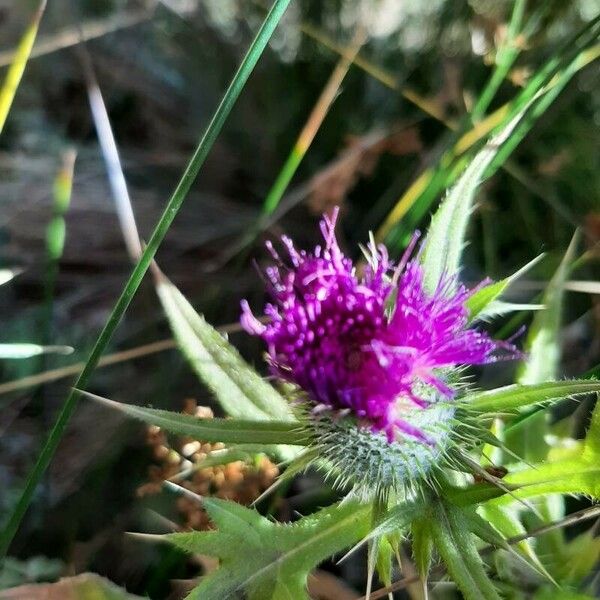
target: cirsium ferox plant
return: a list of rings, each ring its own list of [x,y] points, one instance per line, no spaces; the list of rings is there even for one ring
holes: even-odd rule
[[[519,516],[543,495],[573,493],[600,499],[600,411],[596,409],[587,438],[565,454],[545,452],[534,465],[514,445],[515,430],[539,420],[549,405],[563,399],[600,391],[600,383],[591,379],[560,381],[538,377],[532,370],[549,330],[536,318],[525,357],[512,343],[493,340],[481,327],[482,322],[516,308],[499,298],[517,275],[498,282],[486,281],[470,290],[460,283],[460,259],[476,187],[518,118],[476,156],[434,216],[426,236],[417,249],[416,238],[397,265],[390,261],[384,247],[372,241],[364,250],[365,264],[354,264],[341,252],[334,235],[336,212],[322,221],[323,244],[311,252],[296,249],[286,237],[287,257],[283,258],[270,246],[274,264],[265,271],[272,303],[265,307],[266,320],[256,318],[247,303],[242,303],[243,328],[265,341],[274,386],[247,365],[230,343],[203,320],[164,276],[158,276],[158,293],[179,344],[196,371],[231,418],[204,420],[181,414],[108,402],[129,414],[170,431],[277,457],[287,466],[280,478],[289,479],[308,469],[318,469],[343,499],[292,523],[275,523],[255,510],[227,501],[199,497],[215,526],[215,531],[167,534],[164,539],[188,551],[218,558],[219,568],[202,578],[188,598],[202,600],[247,597],[253,600],[307,599],[307,575],[323,560],[364,543],[368,544],[369,593],[375,569],[384,585],[391,583],[392,561],[403,539],[408,539],[424,591],[430,569],[443,569],[468,600],[499,599],[511,585],[504,574],[521,559],[543,589],[551,578],[527,537]],[[466,367],[502,359],[523,360],[530,365],[528,378],[517,384],[486,391],[475,389],[467,377]],[[498,549],[506,568],[494,572],[482,559],[481,543]],[[555,277],[546,310],[552,310],[568,267],[568,256]]]

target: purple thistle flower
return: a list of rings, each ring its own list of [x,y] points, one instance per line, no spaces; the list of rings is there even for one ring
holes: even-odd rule
[[[449,399],[455,394],[443,376],[447,369],[463,365],[488,363],[496,360],[495,352],[501,348],[516,352],[513,346],[493,340],[483,332],[468,328],[468,312],[465,303],[472,292],[457,284],[455,277],[445,277],[432,294],[425,292],[422,266],[415,260],[409,260],[417,240],[416,235],[400,263],[394,267],[384,246],[369,245],[369,264],[359,277],[351,260],[343,255],[335,238],[336,208],[331,218],[325,215],[320,225],[325,242],[311,253],[296,250],[290,238],[282,237],[291,264],[285,265],[271,244],[266,244],[277,264],[266,269],[270,295],[274,300],[264,308],[269,321],[265,326],[252,313],[247,302],[243,301],[241,323],[248,332],[261,338],[267,343],[269,360],[273,374],[297,385],[307,393],[316,411],[325,408],[354,414],[360,422],[386,434],[390,442],[405,433],[427,443],[427,435],[402,417],[409,411],[429,406],[432,391],[439,397]]]

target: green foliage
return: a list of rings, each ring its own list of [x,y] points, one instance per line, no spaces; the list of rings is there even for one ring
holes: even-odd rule
[[[470,321],[485,319],[491,316],[495,316],[501,312],[502,305],[498,301],[510,285],[536,265],[543,258],[543,254],[534,259],[510,276],[504,279],[494,282],[479,289],[467,299],[466,306],[469,311],[469,317]]]
[[[412,541],[412,552],[417,571],[422,579],[426,579],[431,565],[433,550],[433,540],[431,528],[429,521],[425,518],[417,518],[412,521],[411,527]]]
[[[559,335],[564,297],[564,288],[575,253],[578,239],[577,234],[572,240],[555,274],[549,283],[543,296],[543,302],[545,309],[537,314],[529,330],[526,345],[527,359],[522,366],[518,378],[519,382],[523,384],[536,384],[556,378],[558,374],[558,365],[560,357],[560,350]]]
[[[278,392],[244,361],[235,348],[219,333],[205,321],[203,317],[197,314],[181,293],[166,279],[160,275],[157,284],[158,294],[174,334],[182,351],[199,377],[214,394],[227,414],[234,417],[261,420],[271,419],[294,420],[289,404]]]
[[[309,437],[306,432],[302,430],[298,423],[278,421],[253,421],[238,419],[202,419],[191,415],[119,403],[87,393],[85,395],[103,403],[141,421],[154,425],[176,434],[189,436],[197,440],[238,444],[299,444],[303,445],[309,443]]]
[[[274,523],[255,511],[227,501],[206,498],[203,503],[217,530],[209,532],[194,532],[170,534],[166,538],[188,552],[206,554],[220,559],[220,566],[215,572],[208,574],[190,594],[188,600],[225,600],[229,598],[237,598],[242,590],[246,592],[250,600],[296,600],[307,599],[306,581],[310,571],[325,559],[349,546],[368,533],[371,507],[348,501],[329,507],[291,524]]]
[[[513,510],[512,507],[498,506],[488,502],[481,507],[481,513],[486,520],[505,538],[522,535],[525,533],[525,528],[519,518],[517,510]],[[524,539],[516,544],[515,547],[535,568],[544,573],[546,572],[544,567],[534,549],[530,540]]]
[[[486,573],[481,559],[476,548],[474,536],[471,532],[471,525],[464,511],[452,505],[438,500],[432,507],[430,523],[432,535],[436,548],[445,564],[452,579],[460,589],[466,600],[499,600],[499,596]]]
[[[516,493],[517,497],[524,498],[555,493],[588,495],[596,499],[600,499],[600,403],[597,404],[583,447],[572,456],[557,460],[549,460],[508,475],[505,480],[509,484],[522,486]]]
[[[475,192],[482,179],[484,173],[501,145],[510,135],[522,115],[518,114],[499,135],[490,140],[471,162],[433,216],[423,247],[422,261],[426,288],[429,292],[433,292],[444,277],[451,277],[458,274],[469,218],[473,210]]]
[[[567,380],[563,381],[550,381],[543,383],[526,385],[522,384],[515,384],[487,391],[478,392],[466,395],[460,402],[470,411],[497,413],[514,411],[529,406],[548,403],[570,397],[575,397],[586,394],[600,392],[600,381],[590,380]]]
[[[36,11],[20,42],[16,50],[11,64],[0,89],[0,133],[2,132],[12,104],[31,53],[37,34],[40,22],[45,10],[46,4],[46,0],[41,0]]]

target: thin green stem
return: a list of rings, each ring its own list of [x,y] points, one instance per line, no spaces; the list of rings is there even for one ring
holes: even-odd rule
[[[16,505],[0,538],[0,556],[5,555],[11,542],[30,503],[35,490],[51,460],[77,404],[79,393],[75,388],[84,389],[149,267],[157,250],[179,210],[198,173],[244,86],[266,46],[274,30],[291,0],[276,0],[251,45],[199,143],[149,240],[143,253],[128,280],[93,348],[83,369],[67,398],[28,478],[24,489]]]
[[[471,112],[471,118],[473,122],[477,122],[485,113],[496,93],[509,71],[520,52],[520,47],[517,42],[517,38],[520,30],[526,4],[526,0],[516,0],[514,5],[510,23],[507,32],[506,38],[498,49],[496,59],[496,66],[489,80]]]

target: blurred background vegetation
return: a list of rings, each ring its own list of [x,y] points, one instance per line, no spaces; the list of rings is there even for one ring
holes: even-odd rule
[[[410,230],[423,228],[453,173],[443,168],[429,198],[406,192],[425,170],[444,163],[460,135],[519,94],[542,64],[568,50],[564,43],[600,12],[598,0],[528,0],[516,33],[509,26],[517,17],[513,0],[294,0],[260,61],[157,256],[160,266],[212,324],[236,323],[241,297],[259,306],[263,287],[252,263],[265,259],[261,242],[287,231],[304,247],[316,243],[318,216],[336,204],[342,207],[340,238],[350,253],[373,230],[389,242],[392,254],[398,255]],[[82,36],[109,114],[141,236],[147,239],[218,101],[266,12],[259,0],[49,0],[31,58],[0,140],[0,268],[19,271],[16,278],[0,288],[3,321],[0,341],[73,346],[71,356],[52,354],[0,362],[0,515],[9,512],[78,367],[68,368],[85,358],[131,270],[87,96],[84,58],[75,46]],[[170,581],[194,576],[200,568],[172,549],[123,536],[125,530],[165,531],[164,517],[180,524],[199,525],[202,519],[167,495],[153,494],[146,485],[179,460],[160,435],[83,400],[41,486],[0,575],[0,588],[92,570],[138,594],[162,599],[172,592]],[[548,257],[512,291],[514,302],[535,301],[577,228],[582,229],[585,255],[568,284],[562,336],[562,375],[582,374],[600,359],[600,315],[597,250],[600,233],[600,103],[597,46],[590,45],[589,64],[580,69],[498,172],[482,186],[470,236],[465,281],[504,277],[543,251]],[[170,333],[150,282],[144,283],[111,345],[110,353],[136,350],[97,370],[93,378],[94,392],[126,402],[193,411],[196,404],[211,406],[211,399],[170,341]],[[1,66],[7,66],[38,2],[1,0],[0,4]],[[255,468],[211,473],[206,488],[232,497],[267,486],[276,467],[262,463]],[[301,481],[279,502],[282,516],[319,505],[319,497],[304,495]],[[360,590],[365,568],[358,558],[331,569]],[[234,342],[248,359],[260,366],[260,346],[234,331]],[[65,248],[52,243],[64,217]],[[494,64],[508,66],[490,86]],[[519,328],[518,318],[498,333],[506,335]],[[500,369],[485,377],[502,380]],[[47,371],[39,381],[23,379]],[[495,91],[482,101],[482,89]]]

